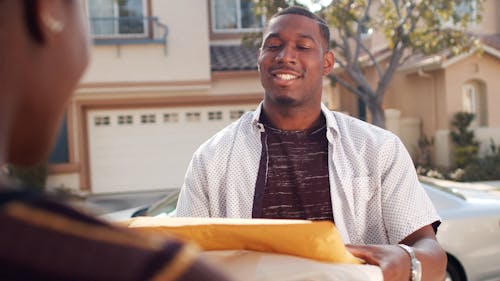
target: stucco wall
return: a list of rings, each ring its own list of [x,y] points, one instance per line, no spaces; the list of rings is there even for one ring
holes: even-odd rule
[[[264,93],[264,90],[261,85],[259,75],[257,71],[254,73],[244,75],[232,74],[217,74],[212,77],[212,81],[211,88],[207,90],[209,94],[251,94]]]
[[[500,69],[500,60],[485,53],[481,56],[477,55],[473,55],[448,67],[446,73],[446,88],[448,120],[451,120],[454,113],[462,110],[462,88],[463,84],[469,81],[477,81],[481,82],[485,85],[486,97],[487,125],[490,127],[500,127],[500,112],[497,107],[500,103],[500,82],[498,70]]]
[[[441,121],[440,113],[444,111],[443,88],[443,75],[441,70],[431,72],[411,73],[409,74],[397,72],[394,77],[386,93],[384,104],[384,108],[398,108],[402,113],[402,117],[407,118],[418,118],[422,123],[422,132],[428,136],[432,136],[435,130],[446,125]]]
[[[482,17],[482,21],[480,23],[471,25],[470,28],[472,31],[477,32],[481,34],[494,34],[500,32],[500,28],[498,18],[499,20],[500,5],[500,1],[496,0],[486,0],[483,5]]]
[[[165,54],[163,45],[154,44],[132,45],[124,45],[118,48],[114,45],[106,46],[93,46],[92,51],[93,59],[83,79],[83,83],[108,82],[114,82],[125,81],[129,82],[160,81],[181,81],[204,80],[210,79],[210,66],[208,20],[208,9],[206,1],[191,0],[175,1],[151,0],[152,16],[158,17],[160,22],[167,25],[169,31],[167,39],[167,54]]]

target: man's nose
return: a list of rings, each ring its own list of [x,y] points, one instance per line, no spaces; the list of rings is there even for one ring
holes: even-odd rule
[[[285,63],[295,63],[296,61],[296,56],[297,54],[295,49],[291,46],[287,45],[288,46],[284,46],[277,55],[276,58],[277,61]]]

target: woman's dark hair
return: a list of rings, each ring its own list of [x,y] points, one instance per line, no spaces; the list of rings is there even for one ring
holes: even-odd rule
[[[29,33],[34,41],[39,43],[43,43],[44,39],[42,35],[41,31],[36,19],[37,15],[36,13],[37,9],[38,1],[34,0],[24,0],[24,13],[26,25],[27,28]]]

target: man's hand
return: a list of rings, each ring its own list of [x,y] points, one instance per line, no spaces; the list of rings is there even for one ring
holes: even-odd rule
[[[408,253],[403,249],[396,245],[346,245],[347,248],[353,255],[366,261],[366,263],[379,266],[383,270],[384,281],[405,281],[410,280],[411,264],[411,259]],[[447,260],[446,254],[437,241],[431,225],[427,225],[416,231],[399,242],[413,247],[416,255],[422,265],[422,281],[444,280]]]
[[[379,266],[382,269],[384,281],[405,281],[410,280],[410,268],[411,270],[410,262],[411,264],[410,257],[403,249],[396,245],[346,245],[347,249],[355,256],[364,260],[366,263]]]

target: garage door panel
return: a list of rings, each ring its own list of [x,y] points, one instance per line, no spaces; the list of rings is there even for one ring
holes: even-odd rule
[[[103,193],[152,190],[178,188],[182,185],[185,172],[194,151],[206,140],[215,133],[234,121],[243,112],[254,109],[256,105],[246,105],[207,107],[157,108],[113,110],[90,110],[87,115],[89,136],[90,178],[92,193]]]

